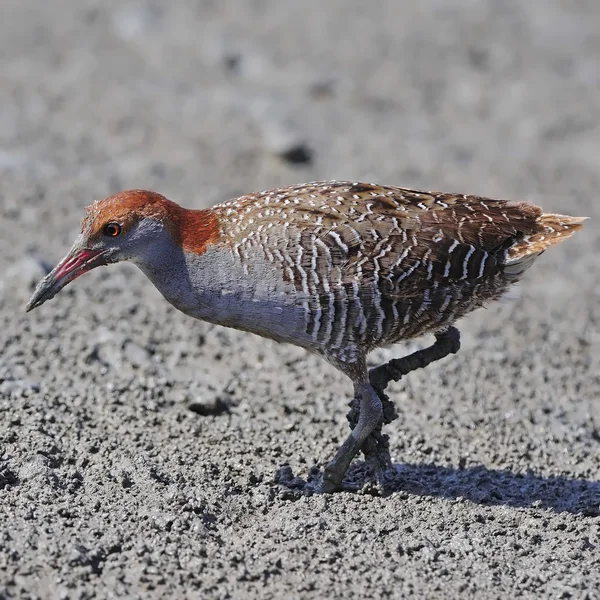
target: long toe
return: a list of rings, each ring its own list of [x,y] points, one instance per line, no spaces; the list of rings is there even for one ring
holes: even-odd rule
[[[389,438],[379,430],[372,433],[363,445],[362,451],[365,458],[365,462],[369,467],[372,477],[374,477],[382,490],[387,488],[387,481],[388,475],[393,469],[391,455],[389,449]]]
[[[286,490],[287,497],[294,498],[304,495],[331,493],[342,491],[356,492],[362,487],[362,483],[356,482],[344,481],[340,483],[335,483],[323,472],[316,466],[311,469],[306,480],[300,477],[295,476],[290,466],[285,465],[276,472],[274,479],[276,483]]]
[[[324,477],[321,477],[308,484],[310,492],[317,494],[325,494],[337,492],[355,492],[362,488],[361,484],[345,481],[340,482],[342,483],[334,483],[328,480]]]

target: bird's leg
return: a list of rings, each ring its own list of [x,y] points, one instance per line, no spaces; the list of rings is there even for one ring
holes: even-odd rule
[[[389,424],[398,417],[395,405],[383,391],[374,390],[377,392],[382,403],[383,417],[367,438],[363,444],[361,450],[365,457],[365,462],[369,464],[381,487],[385,489],[385,474],[392,466],[391,456],[389,450],[389,437],[382,432],[383,425]],[[347,415],[347,419],[352,429],[357,425],[359,417],[360,409],[359,399],[355,397],[349,404],[350,410]]]
[[[326,467],[317,491],[324,492],[331,492],[341,489],[344,476],[351,462],[373,430],[379,425],[383,417],[383,410],[381,401],[377,393],[369,383],[363,381],[355,383],[355,400],[358,404],[359,413],[357,422],[351,433],[344,442],[337,452],[334,458]]]
[[[382,433],[382,426],[395,420],[398,416],[394,405],[384,391],[391,380],[397,381],[410,372],[418,368],[422,368],[450,354],[458,352],[460,345],[460,333],[456,328],[450,327],[445,330],[436,334],[436,342],[430,347],[420,350],[400,359],[394,359],[369,371],[369,380],[381,400],[383,411],[383,418],[373,430],[363,444],[361,448],[367,462],[374,471],[381,486],[384,490],[386,486],[385,475],[392,465],[389,449],[389,437]],[[348,419],[352,427],[356,423],[358,406],[355,399],[348,414]]]
[[[382,433],[382,425],[392,422],[397,416],[395,407],[384,391],[391,380],[397,381],[410,372],[418,368],[422,368],[450,354],[458,352],[460,345],[460,333],[455,327],[449,327],[443,331],[436,334],[436,342],[430,347],[420,350],[400,359],[394,359],[385,364],[370,370],[367,383],[363,374],[354,385],[354,398],[350,405],[351,409],[347,416],[353,430],[337,452],[333,460],[327,465],[318,481],[304,488],[305,492],[331,492],[343,489],[343,479],[351,462],[358,452],[362,450],[368,463],[372,466],[383,489],[387,488],[385,474],[392,466],[389,450],[388,436]],[[286,470],[276,481],[293,488],[299,486],[302,481],[292,477],[291,470]]]
[[[393,359],[385,364],[370,370],[369,375],[370,382],[379,395],[383,395],[389,381],[398,381],[405,375],[412,371],[426,366],[451,354],[457,353],[460,348],[460,333],[455,327],[451,326],[446,329],[435,334],[436,342],[431,346],[399,359]]]

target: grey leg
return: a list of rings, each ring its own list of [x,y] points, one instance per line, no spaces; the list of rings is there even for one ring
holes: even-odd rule
[[[373,430],[379,425],[383,417],[383,410],[381,401],[377,393],[369,383],[363,382],[355,384],[355,398],[358,402],[359,408],[359,416],[355,427],[339,449],[334,458],[325,468],[318,491],[329,492],[341,489],[344,476],[351,462]]]
[[[423,368],[434,362],[443,358],[450,354],[457,353],[460,348],[460,333],[455,327],[451,326],[445,330],[435,334],[436,341],[432,346],[415,352],[405,357],[398,359],[394,359],[385,364],[370,370],[369,377],[371,384],[380,395],[383,394],[387,386],[390,381],[399,381],[402,377],[410,372],[419,368]]]
[[[370,370],[369,375],[370,383],[377,393],[382,403],[383,417],[367,438],[361,448],[367,462],[371,467],[376,475],[381,487],[386,488],[386,474],[392,467],[388,436],[382,433],[382,426],[395,420],[398,416],[394,405],[385,392],[388,384],[391,380],[397,381],[410,372],[418,368],[422,368],[450,354],[458,352],[460,345],[460,333],[456,328],[450,327],[445,330],[436,334],[436,342],[430,347],[420,350],[400,359],[394,359],[385,364]],[[351,405],[351,409],[347,417],[352,428],[356,424],[360,408],[355,399]]]
[[[388,436],[382,433],[382,425],[389,423],[397,418],[395,407],[384,391],[391,380],[397,381],[410,372],[418,368],[422,368],[450,354],[458,352],[460,345],[460,334],[456,328],[450,327],[436,334],[436,342],[430,347],[415,352],[401,359],[394,359],[385,364],[370,370],[367,383],[364,364],[357,382],[357,372],[345,372],[354,382],[355,395],[348,417],[352,431],[337,452],[334,458],[326,467],[322,476],[318,478],[318,483],[306,483],[301,479],[295,477],[289,467],[282,468],[276,476],[275,481],[293,490],[301,490],[300,493],[331,492],[343,489],[342,482],[350,463],[360,450],[364,453],[366,461],[372,466],[383,489],[387,488],[385,474],[389,471],[392,465],[389,449]]]

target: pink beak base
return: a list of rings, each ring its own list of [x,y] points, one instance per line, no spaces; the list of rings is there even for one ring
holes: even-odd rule
[[[103,253],[87,249],[73,249],[38,285],[35,290],[26,307],[26,313],[54,297],[59,291],[69,283],[81,275],[98,266],[106,264],[101,258]]]

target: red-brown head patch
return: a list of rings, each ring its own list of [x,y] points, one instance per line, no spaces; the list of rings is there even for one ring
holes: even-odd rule
[[[127,233],[140,218],[147,217],[152,217],[162,221],[166,221],[173,210],[171,205],[181,208],[156,192],[140,190],[124,191],[100,201],[96,201],[86,209],[86,213],[82,225],[82,233],[87,233],[88,237],[95,237],[102,234],[103,229],[108,223],[115,222],[121,225],[123,233]]]
[[[82,231],[90,240],[102,236],[106,226],[110,223],[117,223],[121,226],[123,236],[141,219],[148,217],[162,222],[173,238],[187,252],[202,253],[210,243],[215,242],[219,236],[218,220],[211,210],[190,210],[184,208],[155,192],[142,190],[128,190],[96,202],[87,208],[82,224]]]

